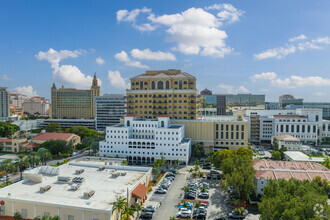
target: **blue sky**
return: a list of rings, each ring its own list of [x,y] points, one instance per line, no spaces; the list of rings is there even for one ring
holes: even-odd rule
[[[95,71],[102,84],[100,93],[125,93],[130,78],[147,70],[166,69],[180,69],[197,77],[198,89],[210,88],[215,93],[243,93],[266,94],[266,101],[277,101],[279,95],[289,93],[309,101],[329,101],[330,81],[330,1],[284,0],[214,1],[142,1],[83,1],[44,1],[8,1],[2,0],[0,6],[0,86],[6,86],[13,92],[25,93],[30,96],[37,95],[49,98],[51,85],[54,81],[59,88],[62,84],[66,87],[88,88],[92,77]]]

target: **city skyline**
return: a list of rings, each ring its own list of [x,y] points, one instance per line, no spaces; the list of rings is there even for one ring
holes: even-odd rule
[[[54,81],[59,86],[83,89],[89,88],[95,71],[102,89],[102,94],[111,93],[126,93],[130,78],[148,70],[171,69],[179,69],[197,77],[197,89],[200,91],[206,87],[216,93],[243,93],[266,94],[266,101],[277,101],[280,95],[289,93],[310,102],[326,102],[330,84],[329,70],[326,59],[330,54],[330,27],[326,22],[329,18],[330,3],[326,1],[311,2],[307,1],[188,1],[172,2],[132,1],[116,2],[98,1],[96,5],[93,1],[52,2],[38,1],[30,2],[2,1],[0,9],[0,26],[3,31],[0,46],[2,64],[0,68],[0,86],[8,87],[11,92],[25,94],[31,97],[37,95],[50,99],[50,87]]]

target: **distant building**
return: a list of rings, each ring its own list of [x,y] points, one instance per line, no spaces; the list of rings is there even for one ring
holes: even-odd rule
[[[254,183],[256,187],[255,191],[257,195],[264,195],[264,189],[267,185],[269,179],[278,180],[283,179],[287,181],[292,178],[300,180],[305,180],[312,181],[315,177],[319,176],[323,179],[329,181],[330,175],[330,169],[327,168],[317,163],[313,162],[306,162],[284,161],[275,161],[263,160],[254,161],[253,167],[256,170]],[[287,153],[293,153],[292,151]]]
[[[279,109],[285,109],[286,106],[291,104],[298,105],[303,105],[303,99],[299,98],[300,99],[294,98],[294,96],[289,94],[286,94],[279,97]]]
[[[193,76],[180,70],[171,69],[167,70],[151,71],[146,71],[146,73],[141,74],[130,79],[132,88],[127,90],[127,113],[136,115],[140,118],[155,118],[161,115],[168,115],[172,118],[181,119],[195,119],[197,115],[196,99],[198,94],[196,87],[196,78]]]
[[[123,124],[119,124],[112,126],[106,127],[106,139],[100,142],[100,150],[99,152],[100,156],[104,156],[126,158],[129,163],[146,164],[153,164],[154,161],[163,157],[168,161],[178,161],[188,164],[191,154],[191,141],[189,138],[185,138],[185,129],[183,124],[170,124],[170,120],[169,116],[161,116],[156,119],[140,119],[133,115],[128,115],[125,119]]]
[[[7,87],[0,87],[0,121],[5,121],[9,119],[10,113],[10,105],[9,90],[8,92]]]
[[[214,94],[212,95],[204,95],[205,99],[205,103],[204,108],[215,108],[216,110],[216,114],[219,115],[226,115],[226,94]]]
[[[310,163],[308,162],[322,163],[326,157],[311,157],[307,155],[302,152],[298,151],[284,151],[284,159],[288,161],[301,162]]]
[[[311,108],[322,109],[323,111],[323,118],[328,119],[326,118],[330,119],[330,103],[316,103],[308,102],[304,102],[303,107],[306,108]]]
[[[18,117],[18,119],[23,117],[24,113],[23,107],[17,106],[13,106],[11,103],[10,105],[10,115],[11,117],[16,116]]]
[[[265,109],[265,95],[247,94],[229,94],[231,95],[226,95],[226,111],[231,114],[234,112],[238,110],[255,109]]]
[[[94,76],[90,90],[79,90],[71,88],[64,88],[64,86],[58,90],[54,83],[51,89],[51,118],[56,119],[93,119],[95,116],[95,97],[100,95],[100,88],[95,74]]]
[[[90,129],[96,129],[95,124],[95,119],[37,119],[37,124],[38,128],[44,128],[49,124],[53,122],[54,122],[58,123],[61,127],[62,128],[70,128],[73,126],[84,126]],[[24,129],[24,124],[23,127]]]
[[[22,94],[10,94],[10,104],[12,104],[14,106],[22,107],[23,102],[27,99],[27,96]]]
[[[212,91],[207,89],[208,88],[206,88],[199,93],[202,95],[212,95]]]
[[[29,99],[25,99],[25,100],[22,105],[26,114],[33,115],[42,115],[44,116],[49,115],[49,106],[50,108],[49,100],[47,99],[42,98],[42,97],[35,96]]]
[[[279,103],[277,102],[265,102],[265,110],[278,110],[279,108]]]
[[[124,118],[126,114],[127,104],[126,98],[124,95],[120,94],[105,94],[107,95],[99,96],[95,97],[96,103],[95,102],[96,112],[95,120],[96,124],[96,130],[101,131],[105,131],[106,127],[114,125],[120,123],[120,119]]]
[[[300,140],[300,139],[293,137],[289,135],[279,135],[281,136],[276,136],[272,138],[272,143],[273,145],[276,141],[278,144],[279,149],[284,148],[285,148],[289,151],[301,151],[302,149],[302,144]]]
[[[14,139],[0,138],[0,151],[6,152],[17,153],[22,152],[24,151],[24,147],[28,144],[28,142],[26,138],[18,139]]]

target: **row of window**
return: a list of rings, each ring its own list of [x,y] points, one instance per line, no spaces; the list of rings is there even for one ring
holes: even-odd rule
[[[165,95],[167,94],[163,95],[159,94],[160,95],[145,95],[147,94],[141,95],[143,94],[137,95],[137,94],[133,96],[136,98],[149,98],[147,97],[152,98],[171,98],[172,96],[171,94]],[[192,98],[196,98],[196,96],[195,95],[179,94],[173,94],[174,99],[175,98],[179,97],[180,98],[184,97],[185,98],[189,97]],[[128,95],[128,98],[132,98],[134,97],[130,95],[129,97]]]
[[[315,125],[283,125],[277,125],[276,127],[276,131],[279,132],[295,132],[299,133],[299,132],[303,133],[308,132],[306,133],[311,133],[311,130],[314,133],[318,132],[317,131],[317,126]]]
[[[167,156],[165,155],[172,156],[186,156],[186,154],[182,153],[184,154],[178,153],[159,153],[155,152],[157,153],[151,152],[135,152],[134,150],[133,154],[141,154],[146,155],[144,154],[151,155],[162,155]],[[101,153],[109,153],[126,154],[132,154],[132,151],[121,151],[105,150],[100,150]]]

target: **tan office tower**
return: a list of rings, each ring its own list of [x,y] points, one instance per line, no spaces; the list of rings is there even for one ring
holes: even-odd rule
[[[155,118],[161,115],[168,115],[174,119],[196,119],[196,98],[198,93],[196,87],[196,78],[193,76],[180,70],[170,69],[168,70],[150,71],[131,78],[131,89],[127,91],[127,104],[128,108],[127,110],[128,114],[134,114],[141,118]]]
[[[51,89],[51,118],[56,119],[90,119],[95,117],[95,97],[100,95],[100,87],[98,86],[98,82],[95,73],[90,90],[79,90],[72,88],[64,88],[64,86],[58,90],[54,83]]]

